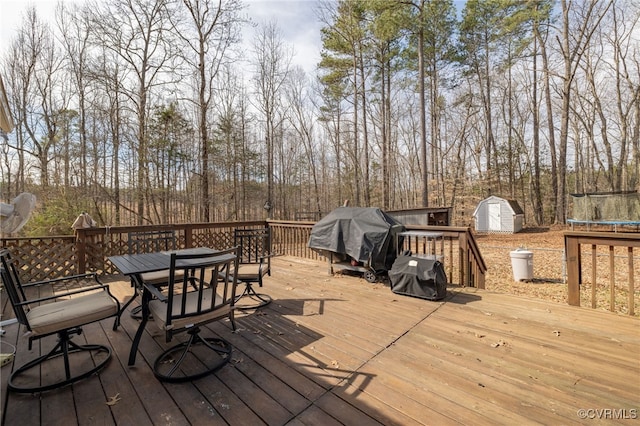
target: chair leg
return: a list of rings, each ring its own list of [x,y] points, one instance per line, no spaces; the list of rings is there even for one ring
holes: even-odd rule
[[[80,334],[80,329],[61,331],[58,335],[59,339],[57,343],[50,352],[31,361],[16,369],[9,378],[7,387],[9,391],[20,393],[37,393],[51,390],[71,384],[95,374],[107,365],[111,358],[111,348],[107,346],[90,344],[86,345],[79,345],[73,342],[70,338],[70,334],[75,333]],[[21,379],[25,379],[26,373],[34,369],[38,369],[44,362],[52,360],[61,356],[64,364],[65,378],[52,383],[35,385],[21,384]],[[90,352],[92,361],[95,365],[91,368],[72,376],[72,365],[69,356],[81,352]],[[105,358],[98,362],[98,353],[103,353]],[[36,376],[41,377],[38,373],[30,376]]]
[[[128,363],[129,366],[133,366],[135,362],[137,351],[138,346],[143,334],[150,315],[149,309],[148,305],[151,298],[151,296],[148,290],[144,290],[142,296],[142,301],[140,306],[142,307],[142,318],[139,325],[133,340],[130,352]]]
[[[234,332],[235,332],[237,328],[236,325],[234,311],[232,308],[229,313],[229,319],[231,323],[233,333]]]
[[[116,318],[116,322],[113,329],[116,330],[120,323],[120,317],[124,312],[127,307],[132,303],[137,296],[137,292],[131,299],[129,299],[119,312]],[[139,305],[132,308],[130,312],[130,315],[133,319],[140,320],[142,319],[142,305]],[[152,320],[152,316],[150,315],[148,320]]]
[[[132,297],[121,307],[117,315],[116,315],[113,327],[113,330],[116,331],[119,326],[121,322],[121,316],[125,311],[128,306],[135,300],[138,294],[134,287],[134,293]],[[135,309],[137,308],[132,308]]]
[[[269,295],[261,293],[257,293],[253,287],[252,282],[242,282],[245,284],[245,288],[243,292],[235,298],[235,304],[234,308],[240,310],[245,310],[256,309],[267,305],[271,303],[272,299]],[[257,302],[251,305],[245,304],[237,304],[238,301],[243,298],[247,298]]]
[[[190,337],[188,341],[181,343],[170,348],[161,354],[156,360],[153,367],[154,375],[160,380],[166,382],[177,383],[195,380],[211,374],[215,372],[228,363],[231,359],[232,347],[226,340],[219,338],[204,338],[199,335],[200,329],[196,326],[193,330],[189,331]],[[211,353],[196,354],[197,347],[201,347],[209,350],[213,352],[214,360],[206,359],[211,357]],[[184,369],[182,366],[184,361],[188,355],[198,358],[198,362],[191,362],[185,363]],[[193,365],[199,365],[203,368],[193,374],[190,371]]]

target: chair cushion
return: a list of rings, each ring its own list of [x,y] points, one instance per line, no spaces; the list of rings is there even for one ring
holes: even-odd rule
[[[162,270],[160,271],[150,272],[141,274],[141,278],[143,282],[152,285],[156,286],[163,285],[167,285],[169,281],[169,270]],[[175,276],[176,278],[181,280],[184,275],[184,272],[178,272]]]
[[[229,303],[225,303],[212,311],[200,315],[186,318],[174,319],[172,321],[171,329],[178,329],[187,328],[212,321],[228,315],[231,309]],[[149,304],[150,311],[154,318],[155,323],[163,330],[167,329],[166,324],[168,303],[158,300],[152,300]],[[195,312],[197,308],[198,295],[197,292],[188,292],[187,299],[186,312]],[[175,294],[173,302],[173,315],[179,315],[181,307],[183,295]],[[213,289],[208,289],[203,291],[203,306],[209,306],[213,294]],[[215,293],[216,300],[221,301],[222,297]]]
[[[237,279],[240,281],[249,281],[253,280],[257,281],[260,277],[265,275],[267,271],[267,266],[263,264],[255,263],[248,264],[239,264],[237,272]],[[259,267],[263,266],[262,271]]]
[[[117,314],[118,308],[116,301],[105,291],[99,291],[97,292],[84,295],[37,306],[32,308],[27,314],[28,323],[32,331],[35,335],[40,335],[47,334],[101,320]]]

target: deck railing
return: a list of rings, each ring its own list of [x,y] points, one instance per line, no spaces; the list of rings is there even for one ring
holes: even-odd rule
[[[72,236],[50,236],[48,237],[36,237],[4,238],[0,239],[0,247],[11,249],[13,258],[19,263],[22,282],[31,282],[73,275],[79,273],[76,245],[76,238]]]
[[[456,283],[466,287],[485,288],[485,277],[487,268],[476,241],[469,227],[433,226],[418,226],[408,225],[406,230],[413,231],[426,231],[442,233],[445,241],[444,256],[444,264],[447,274],[449,283]],[[427,254],[422,252],[427,248],[423,246],[422,251],[418,250],[417,254]],[[412,247],[415,254],[417,247]]]
[[[444,256],[444,262],[449,283],[454,283],[469,287],[484,288],[485,284],[485,276],[487,268],[470,228],[466,227],[432,226],[422,226],[408,225],[406,230],[414,230],[438,232],[442,233],[445,241]],[[269,225],[272,229],[273,241],[273,249],[275,253],[316,260],[327,260],[315,251],[310,249],[307,245],[314,222],[302,222],[268,221]],[[424,254],[418,250],[417,254]]]
[[[568,231],[564,233],[564,238],[567,267],[568,303],[575,306],[581,306],[581,299],[590,300],[591,308],[596,308],[598,304],[598,299],[602,299],[602,289],[606,288],[608,276],[608,302],[610,311],[615,312],[616,299],[623,291],[627,293],[629,315],[635,315],[635,278],[640,267],[634,260],[634,249],[640,248],[640,235],[635,233],[599,232],[580,232]],[[588,271],[590,267],[590,283],[583,279],[583,269]],[[591,254],[588,258],[583,259],[583,251]],[[590,287],[590,293],[580,291],[585,287]],[[626,280],[626,286],[619,284]],[[600,261],[603,257],[608,260],[604,262]],[[582,246],[590,246],[590,250]]]
[[[139,226],[100,227],[76,230],[76,236],[64,236],[21,238],[0,238],[1,246],[11,248],[20,262],[24,273],[23,280],[26,282],[92,271],[102,274],[113,274],[118,272],[108,260],[109,256],[126,254],[128,249],[127,237],[129,232],[156,230],[174,230],[177,238],[177,248],[184,248],[204,246],[220,249],[227,248],[233,244],[233,229],[238,228],[264,227],[266,225],[272,228],[272,249],[275,254],[291,256],[315,260],[324,259],[321,255],[307,246],[314,222],[271,221],[260,221]],[[422,230],[442,232],[446,243],[444,261],[449,283],[454,283],[469,287],[484,288],[486,268],[479,249],[469,228],[465,227],[431,226],[408,226],[408,230]]]

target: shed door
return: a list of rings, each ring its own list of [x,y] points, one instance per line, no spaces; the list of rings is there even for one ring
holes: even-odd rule
[[[488,203],[488,231],[501,231],[501,208],[500,203]]]

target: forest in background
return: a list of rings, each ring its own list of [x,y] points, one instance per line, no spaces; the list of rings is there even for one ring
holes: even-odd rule
[[[463,3],[446,0],[329,0],[310,3],[322,25],[322,58],[313,76],[291,63],[296,48],[284,39],[277,22],[255,23],[247,19],[243,2],[224,0],[92,0],[78,4],[59,3],[51,23],[30,8],[0,65],[16,129],[1,136],[1,198],[4,203],[25,190],[38,196],[38,208],[23,232],[30,235],[68,234],[77,214],[86,210],[102,225],[124,225],[318,217],[349,200],[352,206],[377,206],[386,210],[451,206],[453,225],[468,225],[478,201],[492,194],[519,201],[530,225],[562,223],[570,216],[569,194],[640,190],[640,7],[634,1],[469,0]],[[242,31],[253,24],[259,31],[249,50],[241,48]]]

